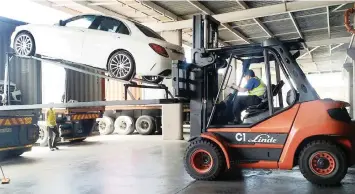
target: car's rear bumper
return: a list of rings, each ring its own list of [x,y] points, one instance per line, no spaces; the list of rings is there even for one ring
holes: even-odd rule
[[[144,72],[137,72],[137,74],[140,74],[144,76],[157,76],[167,77],[171,76],[172,70],[172,59],[166,58],[158,58],[150,65],[147,66],[151,67]]]

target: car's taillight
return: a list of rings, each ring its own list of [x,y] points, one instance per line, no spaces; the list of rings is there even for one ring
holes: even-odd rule
[[[158,54],[167,58],[169,57],[169,56],[165,48],[159,45],[152,43],[150,43],[149,46]]]

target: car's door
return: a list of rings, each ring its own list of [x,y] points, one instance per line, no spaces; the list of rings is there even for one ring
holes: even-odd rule
[[[95,20],[97,16],[93,15],[80,15],[67,20],[63,21],[62,25],[56,25],[51,27],[49,31],[47,29],[45,37],[47,37],[47,40],[42,40],[42,44],[49,56],[62,59],[81,63],[80,59],[82,54],[83,43],[86,31],[92,27]]]
[[[102,16],[97,19],[97,23],[96,30],[91,30],[87,34],[86,32],[83,46],[82,59],[87,64],[97,67],[105,69],[109,54],[118,48],[122,48],[122,45],[126,45],[130,38],[130,32],[124,23],[116,19]]]

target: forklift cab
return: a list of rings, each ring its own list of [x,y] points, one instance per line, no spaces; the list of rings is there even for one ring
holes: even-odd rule
[[[271,86],[271,97],[273,108],[274,114],[288,107],[293,105],[297,100],[297,93],[296,89],[292,86],[291,81],[286,78],[286,77],[280,69],[280,64],[274,62],[278,61],[271,61],[273,64],[270,65],[271,78],[271,83],[267,84]],[[268,101],[269,101],[268,94],[267,89],[262,96],[259,96],[261,103],[249,106],[243,111],[242,118],[242,125],[251,125],[258,122],[263,120],[269,117],[269,109],[270,109]],[[211,125],[226,125],[226,123],[230,123],[234,119],[232,107],[234,102],[238,97],[238,91],[233,90],[231,94],[227,96],[226,100],[220,102],[216,105],[216,109],[215,114],[212,120]],[[260,70],[265,68],[264,62],[264,58],[250,58],[242,61],[242,65],[241,80],[248,69],[253,69],[253,65],[259,65],[258,69],[260,73],[265,71]],[[263,76],[265,79],[265,75],[256,75],[261,79]],[[243,82],[239,79],[239,83]],[[285,88],[284,86],[288,86]]]

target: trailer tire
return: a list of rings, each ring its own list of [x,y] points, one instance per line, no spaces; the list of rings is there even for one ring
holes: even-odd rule
[[[132,117],[128,116],[120,116],[116,118],[114,125],[115,132],[119,134],[120,135],[129,135],[133,133],[135,129],[134,128],[134,121]]]
[[[141,115],[137,120],[135,124],[136,130],[137,130],[139,134],[144,135],[150,135],[155,132],[155,122],[153,117],[145,115]]]
[[[114,130],[113,125],[113,119],[107,116],[102,116],[104,117],[99,120],[98,128],[101,136],[102,135],[108,135],[112,133],[113,133]]]
[[[39,137],[37,141],[35,142],[38,144],[40,145],[38,146],[44,147],[48,146],[48,141],[49,135],[48,130],[46,126],[40,126],[39,129]]]

